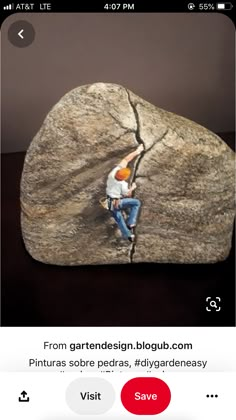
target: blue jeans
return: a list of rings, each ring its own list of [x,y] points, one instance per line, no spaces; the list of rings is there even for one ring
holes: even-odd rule
[[[138,214],[141,204],[139,200],[134,198],[125,198],[120,200],[120,203],[117,209],[115,207],[112,211],[112,214],[114,218],[117,223],[120,230],[124,238],[126,239],[131,236],[131,232],[129,228],[126,226],[134,225],[137,223],[136,222]],[[129,215],[126,221],[124,219],[122,212],[122,210],[129,210]]]

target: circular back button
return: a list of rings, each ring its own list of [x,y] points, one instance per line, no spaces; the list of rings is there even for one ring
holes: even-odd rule
[[[126,410],[133,414],[140,415],[154,415],[159,414],[165,410],[170,403],[171,398],[171,394],[170,390],[168,386],[165,382],[160,379],[152,377],[141,377],[132,379],[126,383],[122,389],[121,394],[121,399],[122,403]]]
[[[17,21],[10,25],[9,29],[8,30],[8,38],[11,43],[15,46],[21,48],[23,48],[29,46],[34,41],[35,37],[35,32],[34,28],[31,23],[21,20],[22,21]]]

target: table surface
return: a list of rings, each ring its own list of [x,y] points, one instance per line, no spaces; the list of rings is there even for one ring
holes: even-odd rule
[[[234,236],[230,256],[222,263],[197,265],[157,264],[137,264],[131,265],[67,267],[51,266],[35,261],[26,251],[21,237],[20,218],[19,187],[25,152],[2,154],[2,326],[9,326],[233,326],[235,322],[235,265]],[[205,310],[207,296],[215,297],[220,296],[222,300],[222,310],[216,314]],[[219,134],[234,150],[234,133]]]

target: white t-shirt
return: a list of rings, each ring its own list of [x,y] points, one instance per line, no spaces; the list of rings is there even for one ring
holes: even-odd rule
[[[120,198],[128,193],[129,187],[127,182],[123,180],[124,181],[118,181],[115,177],[116,172],[120,169],[121,169],[121,166],[117,166],[109,173],[107,181],[106,194],[111,197],[114,198]]]

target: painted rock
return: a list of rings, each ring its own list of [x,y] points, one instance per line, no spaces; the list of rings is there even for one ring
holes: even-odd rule
[[[77,88],[66,94],[50,111],[41,128],[32,141],[26,154],[21,181],[21,226],[25,247],[33,258],[44,263],[61,265],[102,264],[116,264],[133,262],[208,263],[224,260],[228,255],[231,247],[233,224],[235,212],[234,201],[234,153],[220,137],[192,121],[159,108],[147,102],[121,86],[103,83],[96,83]],[[126,155],[135,149],[141,142],[144,146],[144,151],[132,164],[131,182],[135,181],[137,185],[135,194],[142,204],[136,232],[137,238],[135,245],[123,239],[110,212],[101,207],[99,201],[105,194],[107,176],[111,169]]]

